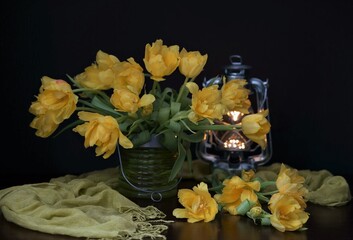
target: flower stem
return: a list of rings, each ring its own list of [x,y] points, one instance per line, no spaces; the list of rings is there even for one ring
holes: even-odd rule
[[[266,202],[269,202],[269,198],[268,198],[262,194],[260,193],[256,193],[256,194],[258,197],[258,199]]]
[[[210,191],[216,191],[220,190],[225,186],[221,184],[221,185],[216,186],[208,189]]]
[[[265,196],[268,195],[272,195],[279,192],[278,190],[276,190],[272,191],[263,193],[261,194]]]
[[[194,81],[196,78],[196,76],[192,78],[191,79],[189,82],[194,82]]]
[[[197,125],[189,126],[190,129],[195,130],[210,130],[227,131],[241,129],[241,125],[218,125],[214,124],[216,125]]]
[[[183,94],[186,87],[186,83],[187,83],[189,79],[190,78],[186,77],[184,82],[180,89],[180,90],[177,97],[176,102],[180,102],[180,100]]]
[[[79,89],[74,89],[73,91],[74,93],[83,92],[90,92],[95,93],[101,96],[108,105],[112,106],[110,102],[110,98],[103,92],[95,89],[83,88],[77,88]]]
[[[78,82],[73,79],[75,78],[73,78],[67,74],[66,75],[71,82],[76,86],[79,88],[81,88],[81,86]]]
[[[269,186],[274,185],[277,183],[274,181],[265,181],[261,183],[261,188],[263,189]]]
[[[76,111],[87,111],[91,112],[102,113],[100,111],[95,108],[85,107],[76,107]]]
[[[154,80],[153,79],[153,83],[151,91],[152,94],[155,95],[157,86],[158,86],[158,82]]]
[[[77,101],[91,108],[93,108],[97,109],[96,112],[102,114],[102,115],[109,114],[116,116],[123,116],[120,113],[112,110],[109,110],[101,108],[87,101],[80,99]]]

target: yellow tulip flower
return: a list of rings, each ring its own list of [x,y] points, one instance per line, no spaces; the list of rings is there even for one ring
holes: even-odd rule
[[[146,43],[145,50],[145,56],[143,60],[146,68],[148,72],[152,75],[151,78],[156,81],[161,81],[165,80],[164,76],[167,76],[171,74],[175,71],[178,66],[180,61],[179,52],[179,45],[174,45],[169,47],[165,45],[163,45],[163,41],[161,39],[157,39],[152,45]]]
[[[188,223],[193,223],[201,221],[208,222],[213,221],[218,211],[218,206],[215,200],[211,196],[208,190],[207,184],[203,182],[194,187],[193,186],[193,190],[187,189],[179,189],[178,194],[179,202],[186,208],[178,208],[174,209],[173,214],[176,218],[187,218]]]
[[[307,221],[310,215],[304,211],[301,206],[299,202],[293,197],[279,193],[272,195],[269,204],[269,208],[272,214],[270,218],[271,224],[274,227],[278,230],[282,232],[289,231],[294,231],[300,229]]]
[[[98,156],[103,155],[104,160],[105,159],[111,156],[115,152],[118,140],[121,146],[125,148],[132,148],[133,146],[132,142],[125,136],[124,136],[120,130],[117,121],[113,117],[109,116],[103,116],[97,113],[85,112],[80,111],[78,115],[80,119],[86,122],[73,128],[73,131],[78,132],[80,135],[85,137],[84,146],[87,148],[96,145],[96,155]]]
[[[191,78],[194,78],[200,74],[200,73],[203,69],[207,61],[208,56],[207,54],[203,55],[198,51],[191,51],[187,52],[187,51],[184,47],[180,53],[180,57],[179,70],[185,77]]]
[[[237,208],[243,201],[248,200],[254,203],[258,204],[258,198],[255,192],[258,192],[260,189],[260,182],[256,181],[251,182],[247,182],[242,179],[238,176],[233,176],[232,178],[224,180],[223,183],[224,187],[221,194],[216,194],[214,197],[216,198],[217,202],[224,206],[224,209],[233,215],[238,215]]]
[[[37,97],[37,101],[33,102],[32,103],[28,111],[36,116],[32,122],[31,121],[30,127],[37,129],[36,135],[44,138],[50,136],[57,128],[59,124],[70,117],[76,109],[78,98],[73,92],[69,84],[63,80],[56,80],[46,76],[41,79],[42,83],[39,94]]]
[[[270,124],[266,117],[268,114],[268,110],[264,110],[266,111],[258,112],[260,113],[246,115],[241,121],[242,125],[242,129],[245,136],[260,145],[262,149],[265,149],[267,145],[266,136],[269,133],[271,125]]]
[[[222,103],[227,106],[228,111],[236,111],[247,114],[251,105],[251,103],[248,97],[251,91],[243,87],[247,84],[246,80],[235,79],[233,80],[227,81],[222,87],[221,92],[222,90]]]
[[[186,86],[192,94],[192,104],[191,108],[192,112],[189,115],[189,120],[195,123],[205,118],[210,120],[215,119],[221,120],[226,111],[225,106],[221,102],[221,93],[218,89],[218,86],[214,85],[204,88],[200,91],[197,84],[193,82],[188,82]]]

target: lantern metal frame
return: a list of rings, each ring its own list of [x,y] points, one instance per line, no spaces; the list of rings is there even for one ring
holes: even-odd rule
[[[196,147],[196,154],[199,159],[209,162],[213,169],[219,168],[227,171],[233,174],[238,174],[243,170],[255,169],[259,166],[266,164],[272,157],[272,147],[271,130],[266,136],[267,145],[265,149],[261,149],[259,145],[253,142],[244,135],[239,130],[225,131],[213,131],[209,130],[204,133],[204,138]],[[246,87],[250,90],[249,98],[251,101],[250,113],[256,113],[266,109],[269,110],[268,95],[269,82],[268,79],[264,81],[259,78],[252,77],[247,80],[248,70],[252,68],[247,65],[243,65],[241,56],[237,55],[231,55],[230,58],[231,65],[224,67],[224,74],[211,79],[204,79],[203,86],[205,87],[217,84],[220,88],[223,84],[223,78],[226,77],[226,81],[229,81],[233,79],[245,79],[248,83]],[[241,143],[240,147],[225,147],[225,142],[227,135],[233,137],[232,141]],[[223,124],[226,123],[236,124],[241,122],[241,117],[235,121],[225,117]],[[270,114],[268,114],[267,119],[270,123]],[[222,124],[222,122],[215,122],[215,124]]]

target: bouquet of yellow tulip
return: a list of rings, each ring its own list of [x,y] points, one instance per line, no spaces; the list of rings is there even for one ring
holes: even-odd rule
[[[192,155],[189,148],[185,147],[188,143],[201,141],[205,130],[232,130],[237,129],[243,132],[247,137],[265,148],[266,144],[266,135],[270,129],[270,125],[266,118],[267,111],[253,114],[249,114],[250,103],[248,96],[250,92],[246,87],[246,80],[235,79],[224,83],[220,90],[218,85],[214,85],[200,89],[194,81],[203,69],[209,55],[203,55],[198,51],[187,51],[184,47],[180,52],[178,45],[166,46],[160,38],[145,47],[145,55],[143,60],[146,71],[132,57],[122,62],[116,57],[101,51],[97,51],[96,60],[92,65],[85,68],[83,72],[73,77],[67,76],[70,82],[45,76],[41,78],[42,83],[36,101],[32,102],[29,110],[35,117],[29,126],[36,129],[35,135],[45,138],[54,133],[62,122],[74,118],[73,113],[77,111],[76,119],[70,122],[58,132],[58,134],[70,128],[74,131],[85,137],[84,145],[86,148],[96,146],[96,155],[101,156],[105,159],[110,157],[119,145],[124,148],[134,148],[149,141],[153,135],[158,135],[161,145],[168,149],[177,151],[178,157],[171,174],[170,180],[174,179],[181,169],[185,159],[192,160]],[[221,120],[227,111],[238,111],[248,114],[243,119],[241,124],[233,125],[220,125],[214,124],[214,120]],[[166,80],[166,76],[171,76],[177,68],[185,78],[178,91],[168,87],[161,89],[161,82]],[[145,78],[154,81],[149,92],[145,88]]]
[[[178,208],[173,211],[173,215],[178,218],[187,218],[188,222],[192,223],[201,221],[208,222],[213,221],[219,210],[227,212],[233,215],[245,215],[254,220],[255,224],[267,225],[271,225],[281,232],[289,231],[302,230],[307,229],[303,226],[307,221],[310,215],[305,211],[306,205],[306,201],[305,196],[308,191],[304,186],[304,177],[300,176],[296,169],[289,168],[282,164],[278,175],[276,181],[263,181],[259,176],[258,178],[253,170],[242,172],[241,176],[231,176],[224,180],[221,185],[209,189],[206,183],[202,182],[192,190],[188,189],[180,189],[178,193],[179,201],[185,208]],[[209,191],[214,191],[217,193],[212,197]]]

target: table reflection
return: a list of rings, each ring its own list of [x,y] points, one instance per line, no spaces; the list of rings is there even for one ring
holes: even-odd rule
[[[218,223],[216,222],[206,223],[202,222],[192,223],[179,222],[175,222],[174,224],[173,222],[173,230],[177,232],[178,233],[178,237],[174,239],[182,240],[189,239],[215,240],[219,239],[218,236],[218,232],[217,227],[218,229]]]

